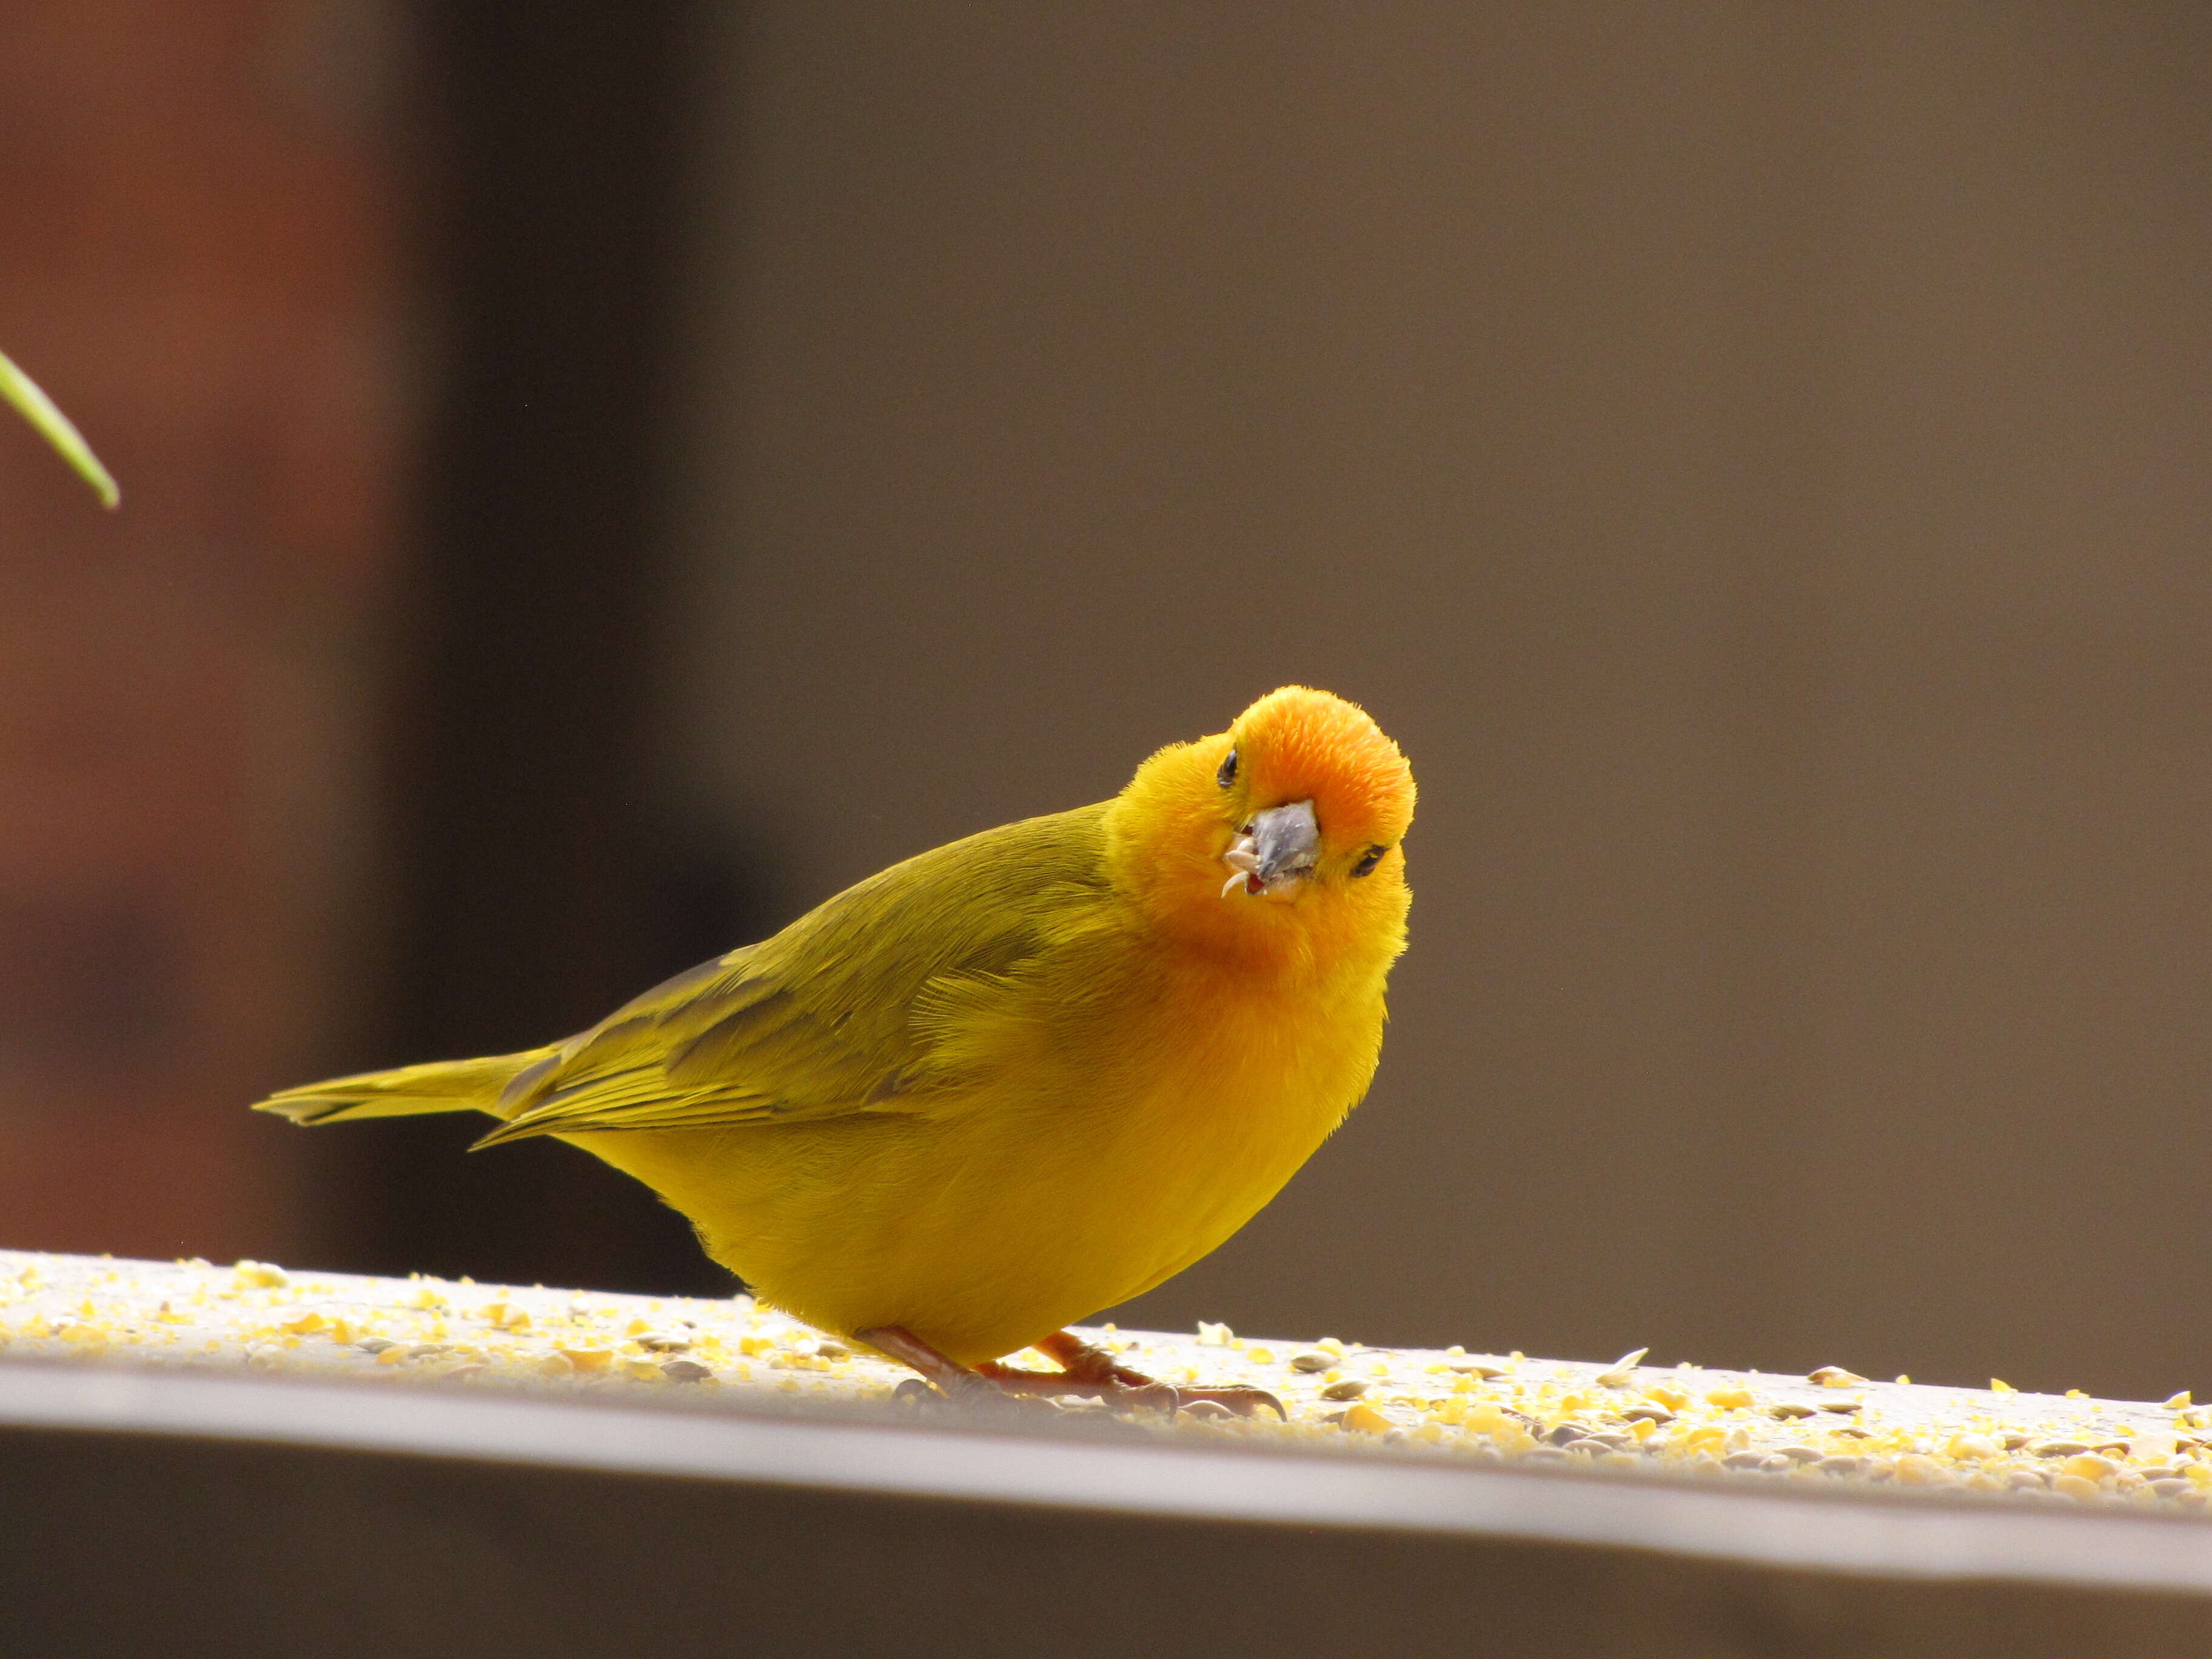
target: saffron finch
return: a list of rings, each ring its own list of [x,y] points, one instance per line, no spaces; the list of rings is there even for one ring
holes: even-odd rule
[[[1113,799],[979,833],[894,866],[829,900],[773,937],[679,974],[566,1042],[511,1054],[404,1067],[291,1088],[259,1104],[298,1122],[474,1109],[501,1120],[477,1146],[552,1134],[640,1179],[693,1221],[706,1252],[786,1312],[907,1363],[950,1395],[1077,1392],[1174,1407],[1206,1397],[1241,1411],[1277,1403],[1257,1389],[1173,1389],[1117,1364],[1061,1328],[1146,1291],[1218,1247],[1277,1193],[1364,1096],[1380,1054],[1387,973],[1404,948],[1409,899],[1402,848],[1416,794],[1405,757],[1362,709],[1329,693],[1291,685],[1260,698],[1224,733],[1160,749]],[[997,1359],[1034,1345],[1065,1369],[1018,1372]]]

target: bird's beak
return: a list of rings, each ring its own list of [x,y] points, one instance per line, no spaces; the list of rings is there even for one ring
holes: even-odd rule
[[[1224,896],[1240,888],[1253,895],[1285,889],[1310,872],[1316,860],[1319,831],[1311,799],[1267,810],[1257,815],[1223,858],[1235,872],[1223,888]]]

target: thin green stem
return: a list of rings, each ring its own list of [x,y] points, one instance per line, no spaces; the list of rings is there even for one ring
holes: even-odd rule
[[[120,489],[71,422],[15,363],[0,352],[0,397],[17,410],[95,492],[104,507],[112,509],[119,503]]]

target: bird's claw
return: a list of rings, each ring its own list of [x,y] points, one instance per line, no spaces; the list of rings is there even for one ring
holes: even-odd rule
[[[1132,1403],[1154,1403],[1143,1396],[1157,1396],[1170,1418],[1200,1405],[1211,1405],[1239,1418],[1253,1418],[1262,1409],[1272,1409],[1281,1420],[1287,1422],[1287,1411],[1277,1396],[1264,1389],[1248,1385],[1231,1385],[1218,1387],[1190,1387],[1155,1382],[1144,1389],[1132,1390]]]
[[[1267,1390],[1243,1385],[1202,1387],[1176,1384],[1141,1378],[1137,1373],[1124,1373],[1121,1376],[1094,1378],[1073,1383],[1064,1392],[1096,1397],[1110,1410],[1130,1413],[1154,1410],[1170,1419],[1204,1405],[1216,1410],[1194,1415],[1231,1415],[1241,1418],[1255,1417],[1261,1409],[1273,1409],[1282,1420],[1287,1421],[1287,1413],[1279,1399]]]
[[[1028,1405],[1043,1396],[1095,1397],[1109,1409],[1126,1412],[1157,1410],[1171,1419],[1194,1406],[1210,1405],[1226,1413],[1249,1418],[1270,1408],[1286,1423],[1288,1411],[1273,1393],[1250,1385],[1188,1386],[1164,1382],[1119,1364],[1110,1352],[1063,1331],[1036,1345],[1064,1368],[1057,1372],[1028,1371],[990,1361],[974,1368],[957,1364],[900,1328],[884,1327],[856,1332],[858,1339],[923,1373],[903,1380],[893,1392],[893,1403],[920,1407],[940,1402],[990,1409]]]

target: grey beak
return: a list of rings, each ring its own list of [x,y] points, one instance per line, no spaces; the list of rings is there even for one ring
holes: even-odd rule
[[[1253,838],[1256,863],[1254,873],[1266,884],[1305,874],[1316,862],[1318,841],[1318,828],[1311,799],[1264,811],[1253,820]]]
[[[1316,862],[1318,829],[1311,799],[1267,810],[1257,815],[1223,859],[1234,872],[1223,889],[1224,896],[1240,890],[1256,895],[1304,877]]]

